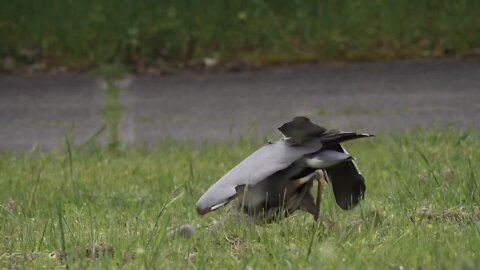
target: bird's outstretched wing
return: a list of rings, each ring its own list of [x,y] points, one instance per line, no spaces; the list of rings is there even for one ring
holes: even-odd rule
[[[284,124],[280,127],[278,129],[285,137],[289,138],[289,142],[292,144],[297,145],[315,138],[319,137],[327,131],[326,129],[313,123],[309,118],[302,116],[298,116],[291,121]]]
[[[197,202],[197,213],[204,214],[225,205],[237,195],[237,187],[241,187],[247,185],[253,186],[266,179],[271,175],[286,168],[293,163],[302,157],[307,154],[313,153],[321,149],[322,145],[319,139],[313,139],[299,145],[293,145],[287,140],[281,140],[264,145],[241,162],[227,173],[206,191]]]
[[[366,188],[364,177],[362,175],[359,171],[353,159],[348,161],[342,162],[325,170],[327,175],[328,180],[332,185],[336,202],[342,209],[347,210],[351,209],[358,204],[359,201],[363,199]],[[348,155],[348,153],[339,143],[328,148]]]
[[[354,132],[344,132],[337,130],[328,130],[318,125],[313,122],[308,118],[303,116],[299,116],[294,118],[293,120],[284,124],[280,127],[278,129],[288,140],[292,145],[298,145],[308,141],[315,138],[319,138],[324,146],[328,146],[328,144],[336,144],[350,140],[365,137],[369,137],[374,135]]]

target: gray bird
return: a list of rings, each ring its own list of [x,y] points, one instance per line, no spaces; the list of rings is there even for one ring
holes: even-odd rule
[[[206,191],[197,202],[197,212],[202,215],[221,207],[238,197],[238,209],[253,217],[262,217],[268,222],[285,217],[299,209],[306,210],[318,220],[321,194],[323,190],[322,177],[332,185],[336,202],[342,209],[347,210],[351,209],[363,199],[366,188],[364,178],[359,171],[353,159],[340,143],[350,140],[365,137],[369,137],[374,135],[352,132],[341,132],[337,130],[328,130],[315,124],[308,118],[301,116],[277,128],[286,137],[275,142],[266,144],[253,153],[228,172]],[[318,180],[318,188],[316,205],[309,191],[313,185],[314,180]]]

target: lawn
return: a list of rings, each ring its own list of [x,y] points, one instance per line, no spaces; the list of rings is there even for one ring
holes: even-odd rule
[[[85,69],[112,62],[120,63],[138,71],[144,71],[148,67],[165,68],[203,65],[204,58],[214,58],[222,65],[265,64],[283,62],[364,60],[451,56],[456,55],[478,55],[480,46],[480,15],[480,1],[474,0],[363,0],[347,1],[325,0],[257,0],[243,1],[193,0],[163,1],[107,0],[97,1],[93,0],[73,1],[43,0],[11,1],[2,0],[0,4],[0,59],[5,59],[0,69],[13,70],[38,63],[37,70],[45,66],[64,66],[74,69]]]
[[[347,144],[349,151],[355,156],[367,182],[367,193],[363,203],[351,211],[344,211],[335,205],[330,186],[326,190],[322,205],[323,223],[317,224],[309,215],[299,212],[280,223],[256,226],[250,226],[241,222],[228,222],[216,231],[210,232],[205,228],[215,220],[223,219],[227,214],[226,208],[202,217],[195,213],[195,202],[210,185],[262,143],[257,140],[241,139],[230,144],[222,143],[199,146],[176,142],[163,142],[154,148],[124,149],[120,146],[104,148],[92,144],[76,147],[53,153],[0,153],[0,160],[0,268],[40,269],[67,266],[71,269],[99,268],[148,269],[181,269],[186,267],[213,269],[368,269],[476,269],[480,264],[480,191],[479,186],[480,134],[477,130],[459,132],[451,127],[392,135],[377,134],[374,138],[355,141]],[[191,224],[198,228],[193,237],[184,237],[166,232],[185,224]]]

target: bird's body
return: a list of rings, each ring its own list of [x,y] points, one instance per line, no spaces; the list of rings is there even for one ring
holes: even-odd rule
[[[308,118],[298,117],[279,128],[286,137],[275,142],[266,144],[253,153],[228,172],[212,186],[205,193],[197,202],[197,211],[202,214],[215,210],[238,197],[239,208],[249,215],[256,216],[271,216],[269,213],[285,216],[302,207],[314,215],[311,205],[313,200],[309,192],[314,179],[319,180],[320,176],[317,170],[325,171],[326,175],[332,184],[337,202],[342,209],[350,209],[362,199],[365,189],[364,180],[351,157],[340,144],[344,141],[369,136],[371,135],[349,132],[329,131],[312,123]]]
[[[288,216],[306,204],[310,199],[313,203],[313,199],[309,193],[314,180],[320,180],[321,174],[315,172],[306,177],[292,181],[289,177],[288,173],[281,175],[275,175],[257,185],[252,187],[239,195],[236,205],[238,210],[252,217],[256,220],[260,220],[263,222],[270,222]],[[304,209],[312,212],[314,208]]]
[[[321,149],[321,142],[318,140],[313,140],[301,146],[295,147],[291,147],[287,140],[282,139],[276,142],[267,144],[263,146],[242,161],[228,172],[218,181],[208,189],[206,193],[201,197],[197,203],[197,208],[200,213],[207,212],[208,207],[216,209],[215,206],[224,204],[229,201],[241,191],[243,191],[244,186],[250,187],[249,192],[257,189],[261,189],[273,181],[273,189],[286,185],[285,178],[280,177],[277,181],[273,175],[282,176],[281,171],[288,167],[297,160],[310,153],[313,153]]]

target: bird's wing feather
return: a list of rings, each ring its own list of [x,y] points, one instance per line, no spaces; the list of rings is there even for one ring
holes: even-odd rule
[[[375,136],[371,134],[360,133],[354,132],[344,132],[336,130],[330,130],[323,134],[322,134],[321,138],[320,138],[324,147],[329,147],[330,145],[335,146],[343,142],[355,139]]]
[[[233,168],[206,191],[197,202],[197,211],[200,213],[205,213],[213,207],[225,204],[237,194],[236,187],[244,185],[254,186],[276,172],[284,169],[305,155],[320,150],[322,145],[319,139],[314,139],[303,144],[293,146],[286,140],[280,140],[274,143],[264,145]]]
[[[350,160],[338,164],[327,169],[326,170],[327,177],[332,185],[335,198],[337,203],[342,209],[347,210],[351,209],[359,203],[363,199],[366,188],[365,183],[365,179],[359,171],[354,160]],[[332,149],[343,152],[348,155],[348,152],[339,144],[330,147]]]
[[[280,127],[278,129],[283,135],[290,138],[290,144],[298,145],[320,136],[327,130],[323,127],[319,126],[306,117],[300,116],[301,117],[296,117],[291,121],[284,124]]]

